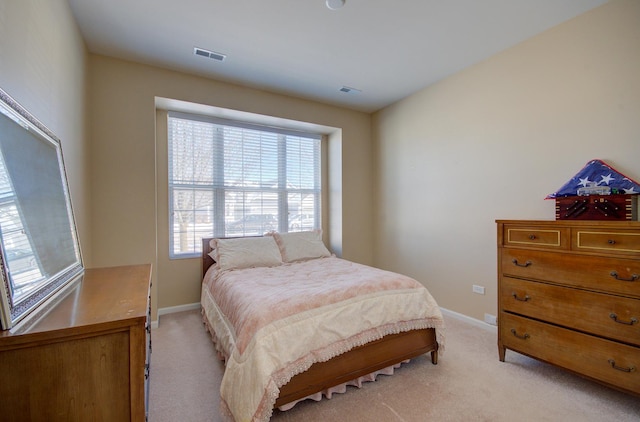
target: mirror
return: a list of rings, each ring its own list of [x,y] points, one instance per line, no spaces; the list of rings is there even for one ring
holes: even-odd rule
[[[66,179],[60,142],[52,133],[0,88],[0,261],[2,281],[0,288],[1,313],[0,318],[3,330],[9,329],[39,308],[44,308],[82,273],[83,267]]]

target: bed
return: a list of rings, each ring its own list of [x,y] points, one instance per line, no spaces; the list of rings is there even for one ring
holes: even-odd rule
[[[306,397],[316,397],[332,388],[383,370],[425,353],[431,353],[431,362],[435,365],[444,342],[444,323],[439,308],[427,290],[416,281],[404,276],[343,260],[330,254],[321,240],[321,231],[281,234],[274,233],[263,237],[236,239],[203,239],[203,278],[201,304],[204,322],[209,330],[218,353],[226,365],[221,387],[222,408],[236,421],[264,421],[270,418],[274,408],[285,408]],[[378,284],[370,282],[373,276],[382,278]]]

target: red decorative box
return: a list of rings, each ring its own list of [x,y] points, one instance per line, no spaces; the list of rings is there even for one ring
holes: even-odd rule
[[[620,194],[614,194],[612,195],[603,195],[573,196],[556,198],[556,220],[598,220],[621,221],[636,221],[638,218],[638,195]]]

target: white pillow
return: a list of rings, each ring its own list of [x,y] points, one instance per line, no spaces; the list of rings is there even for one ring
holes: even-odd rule
[[[209,246],[211,250],[208,254],[214,261],[217,266],[218,257],[217,252],[217,239],[214,238],[209,241]]]
[[[331,254],[322,241],[322,230],[314,230],[314,231],[283,233],[271,233],[270,235],[274,237],[280,250],[281,255],[284,262],[291,262],[331,256]]]
[[[220,271],[235,269],[259,267],[269,267],[281,265],[282,261],[281,255],[278,246],[273,237],[268,236],[266,237],[244,238],[230,239],[216,239],[215,254]]]

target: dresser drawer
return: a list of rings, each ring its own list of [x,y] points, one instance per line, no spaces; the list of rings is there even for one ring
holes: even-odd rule
[[[558,253],[534,250],[509,248],[500,249],[500,268],[501,274],[518,278],[525,278],[562,284],[564,285],[596,290],[600,292],[611,293],[640,298],[640,260],[583,255],[566,253]]]
[[[500,284],[501,310],[511,312],[549,322],[585,332],[640,346],[640,299],[626,298],[530,281],[516,279],[508,277],[503,277]]]
[[[634,393],[640,395],[640,348],[621,344],[563,328],[506,313],[500,313],[500,334],[502,346],[545,361]]]
[[[640,231],[621,231],[602,229],[574,229],[572,235],[572,249],[578,251],[603,253],[608,254],[640,254]]]
[[[504,236],[503,242],[505,246],[515,246],[538,247],[554,249],[569,249],[570,229],[561,227],[556,228],[552,227],[532,226],[528,227],[522,226],[505,225],[503,234]]]

